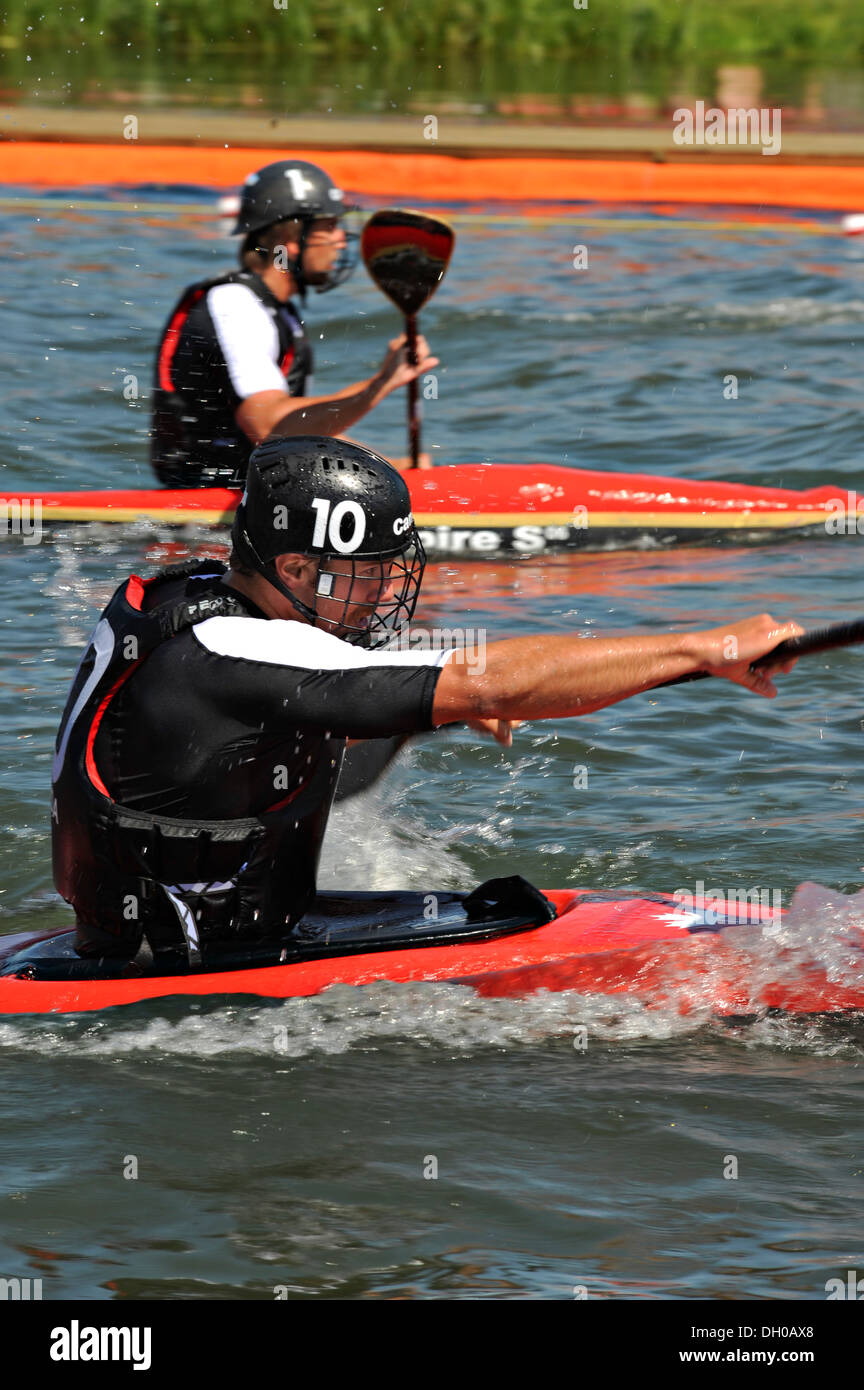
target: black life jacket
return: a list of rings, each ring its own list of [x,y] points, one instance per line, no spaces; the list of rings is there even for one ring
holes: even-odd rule
[[[278,940],[287,935],[314,898],[317,861],[341,763],[344,739],[326,740],[327,753],[310,770],[308,780],[266,812],[244,818],[214,821],[178,819],[143,813],[116,803],[99,775],[93,752],[98,727],[118,689],[160,644],[212,616],[248,615],[249,609],[220,581],[226,566],[209,560],[167,570],[147,582],[133,575],[117,589],[98,622],[76,673],[58,732],[52,778],[52,833],[54,882],[59,893],[75,907],[85,948],[91,939],[98,954],[134,956],[144,933],[154,953],[177,957],[179,969],[199,962],[207,942]],[[186,579],[183,598],[143,608],[152,586]]]
[[[245,269],[188,286],[175,306],[161,335],[155,363],[151,434],[151,464],[163,486],[175,488],[202,487],[243,487],[252,444],[233,418],[241,400],[234,389],[217,334],[205,304],[208,291],[223,284],[243,284],[254,294],[271,314],[279,337],[279,366],[292,396],[303,396],[312,367],[312,349],[294,304],[280,302],[257,275]]]

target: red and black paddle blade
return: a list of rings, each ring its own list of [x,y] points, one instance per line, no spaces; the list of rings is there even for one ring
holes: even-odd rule
[[[455,232],[445,222],[418,212],[400,209],[377,211],[365,225],[361,238],[361,250],[364,262],[371,277],[387,297],[407,316],[416,315],[438,287],[446,271],[455,241]]]

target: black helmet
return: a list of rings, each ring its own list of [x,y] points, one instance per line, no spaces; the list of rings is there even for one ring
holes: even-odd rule
[[[366,447],[327,437],[270,438],[251,454],[244,493],[232,524],[232,544],[237,560],[265,577],[308,621],[335,629],[347,640],[369,647],[384,645],[413,616],[426,559],[412,516],[410,494],[402,476],[387,461]],[[313,604],[304,602],[279,578],[274,561],[282,553],[319,557]],[[335,617],[325,618],[319,611],[318,599],[341,602],[342,607]],[[359,606],[369,611],[350,623],[350,610]]]
[[[296,218],[301,222],[300,248],[296,261],[288,266],[301,292],[305,293],[306,284],[302,266],[303,253],[312,220],[324,217],[342,218],[351,208],[345,201],[345,196],[325,171],[308,161],[276,161],[248,176],[241,190],[240,208],[232,234],[244,236],[243,250],[254,248],[256,235],[275,223]],[[323,284],[316,285],[317,292],[324,292],[347,279],[355,266],[357,237],[352,233],[346,236],[346,250]]]

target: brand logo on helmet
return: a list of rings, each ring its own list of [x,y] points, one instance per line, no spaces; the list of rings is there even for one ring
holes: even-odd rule
[[[410,513],[402,518],[397,518],[393,523],[393,531],[396,536],[402,536],[410,529],[413,524],[413,517]]]

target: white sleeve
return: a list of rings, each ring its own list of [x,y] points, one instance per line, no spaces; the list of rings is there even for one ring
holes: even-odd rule
[[[244,285],[230,283],[213,287],[207,294],[207,305],[234,390],[242,400],[260,391],[279,390],[288,395],[286,381],[278,366],[279,342],[276,325],[265,307],[253,292]]]
[[[307,624],[288,619],[259,619],[251,617],[226,616],[207,619],[193,627],[194,635],[203,647],[214,654],[266,664],[318,671],[345,671],[391,666],[412,666],[443,667],[453,655],[453,649],[430,649],[408,643],[402,648],[369,651]]]
[[[433,729],[434,694],[443,667],[452,655],[452,650],[364,650],[323,631],[295,621],[224,616],[207,619],[192,628],[197,646],[191,659],[200,663],[199,679],[209,688],[222,710],[241,720],[253,720],[257,727],[317,729],[336,737],[378,738]]]

